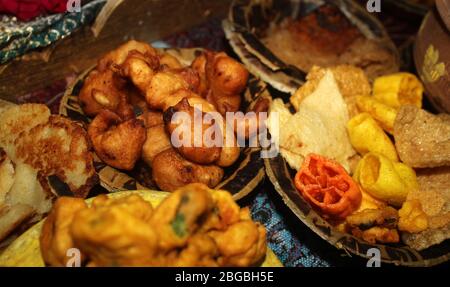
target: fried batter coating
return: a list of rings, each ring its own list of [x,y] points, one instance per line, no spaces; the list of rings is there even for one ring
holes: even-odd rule
[[[184,246],[190,237],[200,226],[205,215],[213,210],[213,202],[207,186],[200,184],[191,184],[177,190],[157,207],[151,220],[151,225],[158,231],[159,241],[159,247],[163,250],[168,250]]]
[[[384,243],[394,243],[399,242],[399,235],[396,228],[399,220],[399,216],[397,210],[391,207],[385,207],[381,209],[367,209],[354,213],[346,218],[346,229],[355,236],[373,244],[377,242]]]
[[[199,165],[186,160],[176,151],[172,147],[158,154],[152,161],[152,172],[153,178],[158,186],[162,190],[170,192],[191,183],[202,183],[212,188],[218,185],[223,177],[224,171],[220,167],[213,165]]]
[[[120,67],[119,67],[121,75],[130,79],[135,86],[144,94],[156,70],[159,66],[159,58],[155,55],[143,54],[133,49],[128,55],[126,59]]]
[[[123,64],[131,51],[136,51],[144,55],[157,55],[157,51],[150,45],[146,43],[132,40],[125,43],[114,50],[109,52],[101,58],[98,62],[97,68],[99,71],[103,71],[107,70],[110,66],[114,65],[118,66]]]
[[[165,106],[165,101],[175,92],[181,89],[189,90],[189,85],[183,78],[180,74],[169,71],[165,71],[156,73],[152,78],[148,87],[146,91],[145,97],[151,109],[159,110],[163,110]]]
[[[204,133],[208,131],[208,129],[214,128],[214,123],[205,123],[204,118],[204,113],[190,106],[187,98],[184,98],[181,102],[165,111],[163,116],[166,129],[170,136],[171,134],[172,142],[179,153],[186,159],[199,164],[211,164],[219,159],[221,152],[221,146],[215,144],[214,139],[209,139],[204,136]],[[174,137],[178,142],[174,143],[173,141]],[[199,126],[195,126],[197,122],[201,124]],[[199,129],[202,133],[198,133]]]
[[[171,69],[180,69],[183,67],[182,65],[177,58],[167,53],[161,53],[159,56],[160,69],[164,70]]]
[[[90,116],[94,116],[101,112],[104,108],[110,110],[116,113],[124,119],[127,119],[133,116],[133,111],[131,106],[128,102],[126,91],[126,81],[123,79],[116,73],[110,69],[100,72],[97,70],[92,70],[86,79],[79,95],[79,99],[81,103],[82,108],[86,115]]]
[[[43,224],[42,231],[40,238],[40,247],[42,256],[45,263],[52,266],[58,266],[62,267],[66,266],[67,262],[71,258],[66,255],[68,250],[75,247],[74,243],[70,234],[70,225],[72,224],[74,216],[78,211],[87,209],[87,206],[83,199],[66,197],[60,197],[55,203],[49,215]]]
[[[243,214],[235,201],[230,193],[220,190],[214,190],[211,194],[214,202],[215,208],[208,216],[205,221],[201,228],[202,231],[217,230],[224,230],[230,225],[237,223],[240,219],[247,220],[251,218],[247,217],[241,217],[249,209],[242,209]]]
[[[219,252],[217,246],[212,238],[206,235],[207,234],[198,233],[189,238],[187,242],[187,246],[178,254],[177,252],[173,252],[167,257],[169,258],[167,262],[168,266],[181,267],[220,267],[216,259],[219,255]]]
[[[152,166],[153,159],[160,153],[168,149],[172,148],[169,137],[166,132],[163,124],[147,128],[147,132],[146,130],[147,137],[142,149],[142,157],[145,162],[150,166]]]
[[[377,226],[366,230],[362,230],[358,228],[356,228],[352,230],[352,234],[357,237],[361,238],[367,242],[373,244],[378,243],[376,242],[383,243],[398,243],[400,239],[397,229],[391,229],[383,227],[379,227]]]
[[[91,123],[88,129],[88,134],[92,142],[94,149],[101,160],[113,167],[126,170],[130,170],[133,168],[141,153],[143,145],[146,139],[146,131],[143,122],[136,119],[132,119],[122,122],[119,116],[107,110],[103,110]]]
[[[193,62],[192,67],[197,70],[200,76],[200,84],[199,89],[200,93],[206,96],[207,100],[215,106],[218,112],[224,115],[228,112],[236,112],[239,110],[241,103],[241,97],[240,93],[244,90],[248,80],[249,74],[243,65],[233,59],[224,53],[216,53],[207,51]],[[209,89],[205,89],[206,85]]]
[[[130,197],[111,202],[111,204],[98,204],[92,208],[82,210],[76,214],[70,229],[71,234],[76,245],[81,251],[89,255],[92,266],[151,266],[158,265],[157,251],[158,239],[154,229],[148,224],[148,220],[151,214],[151,206],[141,198],[130,196]]]
[[[213,238],[217,245],[221,255],[218,259],[219,264],[222,266],[235,266],[240,267],[249,266],[253,266],[259,263],[264,256],[267,247],[266,244],[266,230],[261,225],[250,220],[245,220],[236,223],[227,228],[225,231],[212,231],[207,233]]]
[[[396,228],[399,217],[397,210],[391,207],[386,207],[382,209],[368,209],[355,213],[351,215],[346,218],[347,224],[351,227],[358,227],[364,230],[374,226],[381,226],[389,228]]]

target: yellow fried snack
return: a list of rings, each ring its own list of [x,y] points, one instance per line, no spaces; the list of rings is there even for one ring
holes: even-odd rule
[[[371,115],[379,124],[383,129],[393,135],[393,128],[397,114],[397,110],[391,107],[380,102],[371,96],[357,96],[356,99],[356,104],[358,108],[361,112],[365,112]]]
[[[52,266],[65,267],[67,262],[70,258],[67,254],[68,250],[75,247],[70,232],[70,226],[76,213],[81,210],[87,209],[87,206],[84,200],[79,198],[61,197],[55,203],[42,228],[42,232],[40,238],[40,245],[43,261]]]
[[[359,153],[363,155],[369,152],[381,154],[385,156],[392,161],[398,161],[397,153],[394,145],[384,131],[368,113],[361,113],[353,118],[348,122],[347,127],[352,145]]]
[[[399,230],[411,233],[418,233],[427,229],[428,227],[428,218],[426,214],[422,209],[420,201],[416,199],[412,200],[409,200],[404,203],[402,207],[399,211],[399,217],[400,215],[398,226]]]
[[[362,188],[375,198],[385,201],[394,206],[401,206],[410,191],[418,188],[418,185],[415,173],[413,169],[402,163],[392,161],[382,155],[374,153],[368,153],[360,161],[354,175],[354,179],[359,182]]]
[[[98,201],[93,203],[93,207],[82,210],[76,214],[70,227],[71,235],[76,246],[84,253],[89,255],[90,261],[90,266],[148,266],[161,264],[157,256],[158,238],[156,232],[147,222],[152,211],[151,205],[140,197],[136,195],[131,196],[114,200],[107,199],[104,197]]]
[[[414,105],[421,109],[422,105],[422,97],[424,89],[422,84],[415,75],[403,72],[380,77],[375,80],[373,88],[373,92],[374,98],[385,104],[394,108],[398,108],[403,105]]]

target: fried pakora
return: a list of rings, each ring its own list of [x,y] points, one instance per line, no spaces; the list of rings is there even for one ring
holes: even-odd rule
[[[146,139],[146,130],[142,121],[135,119],[131,119],[123,122],[120,117],[112,112],[104,109],[100,114],[98,114],[88,127],[88,133],[96,153],[100,159],[109,165],[120,169],[131,170],[141,155],[142,148]]]
[[[93,70],[86,79],[79,95],[79,98],[81,106],[86,115],[91,116],[95,116],[100,113],[103,109],[107,109],[116,113],[123,119],[128,119],[134,116],[132,106],[128,103],[127,86],[127,82],[111,69],[108,69],[102,72],[97,70]]]
[[[170,148],[158,154],[152,161],[152,176],[159,188],[165,191],[172,191],[191,183],[202,183],[212,188],[219,184],[223,176],[224,172],[222,168],[214,165],[201,165],[190,162],[183,158],[177,151],[172,148]]]
[[[164,125],[157,125],[146,129],[147,137],[142,149],[142,159],[151,167],[154,159],[158,154],[168,149],[172,148],[169,137],[166,132]]]
[[[70,227],[73,221],[74,215],[79,211],[87,209],[87,205],[83,199],[64,197],[60,197],[55,203],[43,225],[40,240],[40,247],[44,262],[52,266],[56,266],[65,267],[70,258],[67,253],[68,250],[75,247],[70,231]]]
[[[40,239],[41,252],[46,264],[53,266],[65,266],[67,250],[74,247],[82,252],[82,262],[89,266],[175,266],[180,267],[213,266],[255,266],[263,260],[266,253],[266,232],[263,226],[252,221],[248,207],[241,209],[233,200],[231,194],[225,191],[213,190],[202,184],[190,184],[176,191],[160,203],[155,210],[141,196],[134,194],[113,199],[105,195],[97,196],[88,208],[83,201],[70,198],[60,198],[45,222]],[[211,218],[217,218],[213,222],[221,224],[212,224]]]

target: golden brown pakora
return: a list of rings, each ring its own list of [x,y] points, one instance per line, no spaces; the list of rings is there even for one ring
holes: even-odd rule
[[[171,192],[188,184],[193,183],[202,183],[212,188],[218,185],[223,177],[224,173],[223,169],[215,165],[199,165],[186,160],[177,151],[172,148],[170,148],[158,154],[152,161],[152,176],[159,188],[165,191]]]
[[[90,124],[88,128],[88,134],[91,140],[96,153],[102,161],[113,167],[126,170],[132,170],[136,162],[140,157],[143,145],[146,139],[146,130],[142,121],[135,119],[131,119],[123,122],[120,117],[112,112],[104,109],[100,114],[98,114]]]
[[[70,233],[70,227],[77,212],[88,208],[83,199],[66,197],[60,197],[55,203],[43,225],[40,240],[41,253],[45,263],[52,266],[59,266],[63,267],[66,266],[67,262],[70,258],[67,254],[68,250],[75,247],[73,240]]]

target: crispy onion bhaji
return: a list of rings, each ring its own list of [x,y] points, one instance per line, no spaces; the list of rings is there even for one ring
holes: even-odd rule
[[[69,260],[71,258],[66,255],[68,250],[75,247],[70,232],[70,227],[73,221],[74,215],[81,210],[87,209],[87,205],[83,199],[66,197],[60,197],[55,203],[43,225],[40,240],[40,247],[42,256],[45,263],[52,266],[58,266],[62,267],[66,266],[68,258]]]
[[[212,188],[218,185],[222,179],[224,174],[223,169],[215,165],[201,165],[193,163],[185,159],[174,149],[170,148],[158,154],[152,161],[152,176],[159,188],[165,191],[171,192],[188,184],[193,183],[202,183]]]
[[[75,247],[82,251],[83,261],[87,266],[175,266],[185,267],[206,266],[254,266],[262,262],[266,253],[266,231],[260,224],[252,221],[248,207],[240,209],[227,191],[212,190],[203,184],[191,184],[179,189],[164,200],[153,210],[152,206],[140,196],[135,194],[114,198],[103,195],[96,197],[89,208],[83,201],[70,198],[60,198],[46,220],[40,239],[41,252],[46,264],[53,266],[65,266],[67,249]]]
[[[88,133],[96,153],[102,161],[113,167],[125,170],[131,170],[134,166],[136,162],[140,157],[143,145],[146,139],[146,132],[144,124],[141,120],[135,119],[131,119],[123,122],[120,117],[111,111],[103,110],[90,124],[88,128]]]

